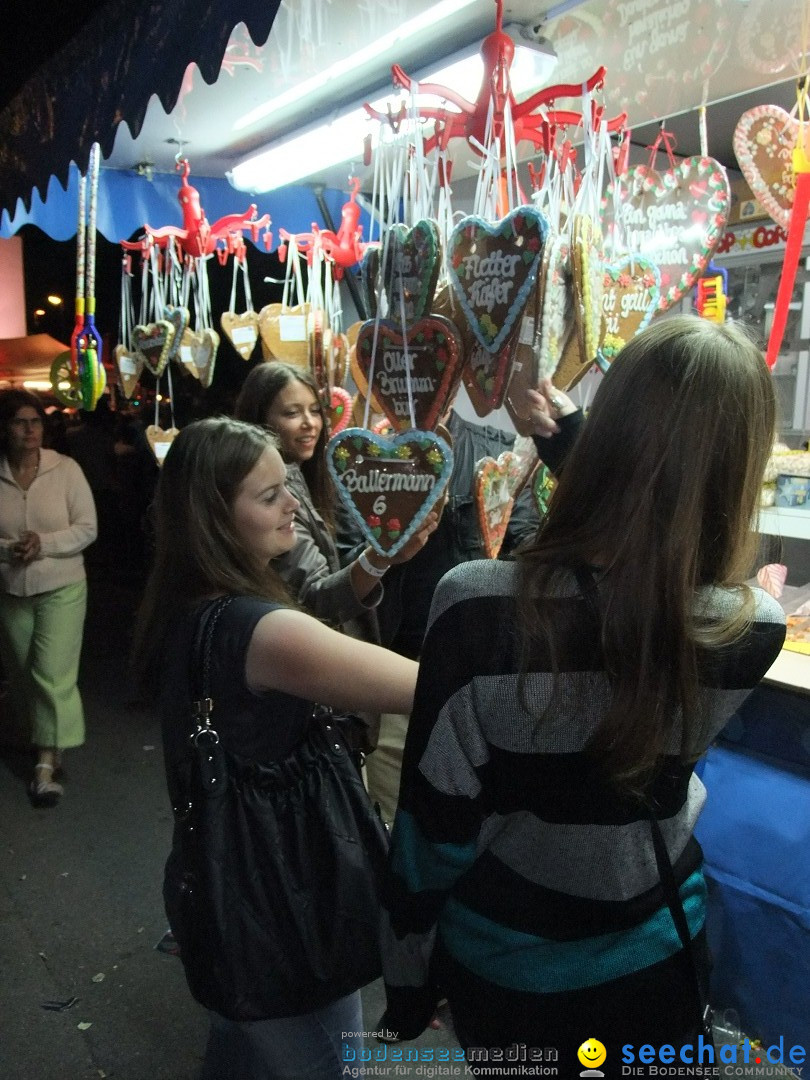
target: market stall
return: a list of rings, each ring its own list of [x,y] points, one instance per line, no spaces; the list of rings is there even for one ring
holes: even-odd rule
[[[173,377],[215,386],[217,350],[232,347],[249,367],[275,357],[311,369],[333,427],[328,466],[346,510],[377,553],[394,557],[424,522],[454,465],[442,418],[453,402],[475,421],[525,436],[515,453],[478,462],[471,485],[487,555],[496,558],[515,499],[528,484],[542,513],[551,485],[529,442],[520,393],[546,376],[587,408],[594,388],[624,343],[654,320],[685,309],[714,320],[751,316],[780,391],[782,454],[799,453],[810,432],[810,250],[804,249],[810,143],[806,93],[808,22],[798,4],[778,0],[539,4],[479,0],[385,5],[292,3],[279,6],[232,0],[200,6],[172,0],[165,21],[133,33],[126,3],[113,3],[98,18],[91,57],[77,43],[42,80],[32,108],[21,96],[0,117],[0,226],[5,236],[32,222],[60,239],[71,234],[93,143],[103,158],[95,228],[121,246],[121,304],[106,370],[126,398],[148,386],[156,408],[148,437],[160,461],[176,432],[174,414],[161,421],[156,401],[174,398]],[[713,998],[753,1035],[810,1044],[806,954],[810,922],[806,807],[810,781],[810,656],[788,650],[700,766],[711,796],[700,827],[713,889],[709,928],[717,955]],[[774,509],[763,504],[762,529],[806,545],[763,561],[783,567],[789,589],[810,581],[807,485],[786,483],[810,474],[797,459],[773,473]],[[261,244],[281,260],[282,300],[251,294],[246,265]],[[233,282],[228,308],[212,311],[206,273],[214,258],[229,269]],[[62,375],[81,396],[89,343],[78,333]],[[111,75],[91,109],[74,85],[76,66],[94,87],[89,68]],[[388,499],[377,490],[381,461],[402,497]],[[759,941],[774,941],[775,967],[765,972]],[[459,66],[480,54],[469,84],[462,86]],[[518,90],[519,63],[525,51],[531,71]]]

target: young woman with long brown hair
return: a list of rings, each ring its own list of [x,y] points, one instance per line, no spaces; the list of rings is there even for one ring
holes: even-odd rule
[[[513,563],[469,563],[446,574],[435,595],[406,746],[387,894],[391,929],[385,969],[389,995],[385,1024],[404,1038],[414,1038],[430,1019],[437,999],[447,995],[462,1047],[489,1050],[472,1069],[487,1076],[487,1060],[504,1069],[508,1047],[554,1048],[559,1076],[580,1074],[577,1049],[588,1039],[602,1041],[614,1071],[624,1045],[698,1042],[706,976],[705,895],[701,850],[692,833],[706,794],[693,765],[774,660],[784,639],[783,609],[766,594],[743,583],[751,574],[759,491],[774,432],[774,391],[762,354],[739,328],[679,316],[656,323],[625,346],[606,375],[564,467],[541,530]],[[530,394],[537,435],[549,435],[578,421],[568,399],[549,386]],[[541,458],[552,443],[537,439]]]

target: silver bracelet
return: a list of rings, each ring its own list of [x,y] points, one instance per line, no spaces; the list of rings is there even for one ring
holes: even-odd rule
[[[362,570],[370,576],[378,579],[383,577],[389,567],[386,566],[381,569],[373,565],[366,556],[365,551],[362,551],[357,560]]]

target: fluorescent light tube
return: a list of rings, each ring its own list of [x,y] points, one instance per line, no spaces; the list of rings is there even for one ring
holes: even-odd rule
[[[457,14],[477,0],[441,0],[437,4],[430,6],[420,14],[405,22],[396,29],[370,43],[360,50],[340,60],[303,82],[290,88],[276,97],[263,103],[238,119],[233,126],[233,131],[239,131],[319,90],[334,80],[353,71],[422,31]]]

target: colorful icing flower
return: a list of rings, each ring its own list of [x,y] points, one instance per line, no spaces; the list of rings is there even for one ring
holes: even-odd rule
[[[381,520],[378,516],[374,515],[369,515],[366,520],[366,522],[371,528],[375,528],[381,526]]]
[[[375,457],[379,457],[382,453],[382,448],[377,444],[371,441],[367,446],[367,453],[371,456]]]
[[[766,146],[770,144],[772,140],[772,134],[770,129],[766,127],[762,127],[756,134],[755,139],[758,144],[762,146]]]
[[[616,356],[625,343],[625,339],[618,335],[610,333],[606,333],[601,347],[601,351],[605,357],[611,359]]]
[[[464,256],[460,250],[456,249],[453,254],[451,258],[451,262],[454,269],[458,270],[461,265],[463,261]]]
[[[344,446],[340,446],[335,450],[334,457],[336,460],[336,467],[339,471],[343,471],[346,467],[349,456],[349,450]]]
[[[438,448],[434,446],[426,455],[426,460],[432,466],[437,464],[441,465],[444,459]]]
[[[409,459],[412,455],[412,449],[406,444],[402,444],[396,448],[395,454],[398,459]]]
[[[621,287],[625,288],[629,287],[632,283],[632,278],[630,274],[625,272],[626,273],[620,273],[618,277],[618,283]]]
[[[497,335],[498,329],[488,313],[486,313],[480,318],[479,323],[481,330],[488,339],[494,339]]]
[[[655,277],[652,273],[648,271],[643,275],[642,280],[643,285],[648,288],[652,288],[655,284]]]

